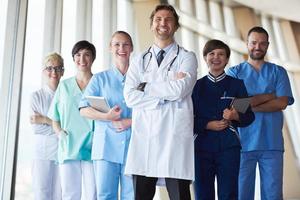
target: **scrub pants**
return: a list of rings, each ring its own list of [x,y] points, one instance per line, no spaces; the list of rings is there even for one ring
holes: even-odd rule
[[[133,200],[134,198],[133,184],[132,179],[130,176],[126,176],[124,175],[124,171],[125,165],[117,163],[115,163],[103,160],[94,160],[94,166],[96,183],[97,191],[97,199],[100,200],[115,200],[119,199],[118,196],[118,192],[119,184],[120,182],[120,199],[123,200]]]
[[[261,194],[261,200],[283,200],[282,184],[283,185],[283,151],[253,151],[251,152],[241,152],[241,161],[239,181],[239,200],[253,200],[255,191],[255,182],[256,168],[257,162],[259,169],[261,186],[260,184]]]
[[[195,151],[195,180],[194,184],[195,198],[197,200],[215,200],[215,178],[217,178],[218,200],[238,200],[238,181],[240,161],[240,148],[231,148],[220,152],[205,152],[201,151],[199,152]]]
[[[96,200],[96,191],[94,173],[92,162],[79,160],[75,160],[73,161],[67,161],[63,164],[59,164],[59,169],[61,178],[62,192],[62,196],[63,200],[81,200],[81,195],[86,200]],[[82,195],[82,187],[83,187],[84,194]]]
[[[55,162],[56,161],[46,160],[33,160],[32,169],[32,173],[33,187],[34,195],[36,200],[61,200],[61,189],[59,177],[59,173],[58,166]]]

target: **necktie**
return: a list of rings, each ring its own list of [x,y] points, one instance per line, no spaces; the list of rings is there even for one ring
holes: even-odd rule
[[[157,60],[158,64],[159,67],[164,57],[165,50],[164,52],[164,50],[160,50],[158,54]]]

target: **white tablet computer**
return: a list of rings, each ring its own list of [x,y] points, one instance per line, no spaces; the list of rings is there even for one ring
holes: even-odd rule
[[[91,106],[92,107],[102,112],[106,113],[110,110],[110,106],[109,105],[104,97],[96,96],[86,96],[85,98],[87,99]]]

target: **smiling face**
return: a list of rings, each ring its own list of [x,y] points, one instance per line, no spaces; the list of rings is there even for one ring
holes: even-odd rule
[[[129,64],[129,60],[131,52],[133,51],[133,47],[130,39],[127,35],[120,33],[118,33],[113,36],[113,37],[110,44],[110,51],[112,55],[113,59],[116,63],[118,63],[120,62]]]
[[[48,85],[50,84],[53,85],[58,85],[58,84],[60,80],[63,75],[64,72],[62,64],[57,60],[53,59],[51,60],[49,60],[45,65],[45,67],[43,71],[43,74],[46,76]]]
[[[247,46],[250,59],[258,61],[259,60],[264,60],[265,55],[266,55],[269,44],[267,35],[263,33],[253,32],[248,36]]]
[[[209,52],[208,52],[206,56],[204,56],[206,62],[209,68],[210,73],[216,76],[220,75],[224,70],[224,69],[227,64],[229,59],[226,53],[226,50],[224,49],[215,49]]]
[[[154,15],[151,25],[151,31],[153,32],[156,39],[166,41],[173,41],[173,38],[174,34],[178,28],[178,25],[176,24],[176,20],[172,12],[171,11],[162,9],[163,10],[158,10]]]
[[[80,49],[74,56],[74,62],[78,70],[84,72],[89,72],[91,71],[91,67],[93,63],[93,56],[91,51],[86,49]]]

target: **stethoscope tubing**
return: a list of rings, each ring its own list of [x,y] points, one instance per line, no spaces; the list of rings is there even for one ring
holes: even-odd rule
[[[151,51],[150,51],[152,47],[149,47],[146,53],[142,56],[143,62],[143,66],[144,72],[146,71],[149,65],[153,55]],[[175,58],[174,57],[170,64],[168,68],[168,71],[170,71],[170,70],[172,66],[172,65],[177,58],[179,53],[180,47],[179,49],[179,45],[177,45],[177,52]],[[145,68],[145,59],[148,54],[150,54],[150,57],[146,66]]]

